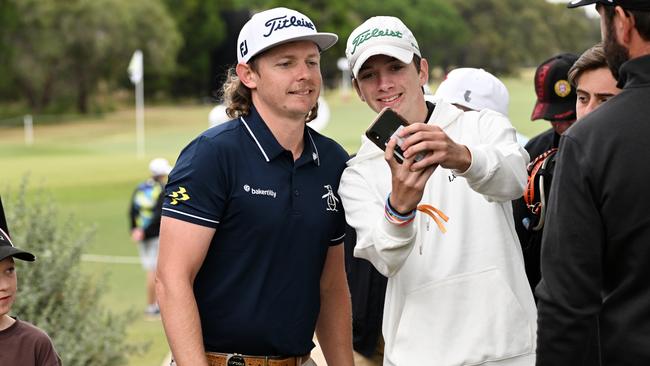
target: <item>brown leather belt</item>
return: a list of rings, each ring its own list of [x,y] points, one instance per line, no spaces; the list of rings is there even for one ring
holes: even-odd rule
[[[206,352],[206,356],[208,361],[209,366],[299,366],[309,359],[309,355],[300,357],[287,357],[279,358],[277,357],[251,356],[235,354],[229,354],[213,352]]]

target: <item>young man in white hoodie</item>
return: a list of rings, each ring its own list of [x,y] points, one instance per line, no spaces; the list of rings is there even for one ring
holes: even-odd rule
[[[425,97],[423,87],[428,81],[428,66],[411,31],[395,17],[373,17],[354,30],[348,39],[346,53],[353,75],[353,84],[358,94],[376,113],[389,106],[411,123],[401,131],[405,161],[401,164],[392,156],[397,140],[391,138],[384,153],[365,137],[357,156],[349,162],[343,174],[339,190],[345,209],[347,222],[356,229],[358,239],[353,255],[369,260],[383,274],[389,277],[384,314],[383,333],[386,344],[384,366],[425,364],[438,366],[475,364],[506,365],[534,365],[535,359],[536,308],[526,278],[521,250],[512,222],[511,200],[522,195],[526,181],[527,153],[517,143],[515,130],[505,116],[489,110],[464,112],[443,100]],[[423,152],[426,156],[416,163],[415,157]]]

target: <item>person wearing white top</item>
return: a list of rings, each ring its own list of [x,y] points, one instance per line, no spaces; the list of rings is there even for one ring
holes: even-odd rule
[[[356,157],[350,160],[342,176],[339,190],[348,222],[359,235],[353,255],[369,260],[388,279],[383,328],[386,366],[421,365],[531,365],[535,364],[536,310],[532,294],[526,279],[521,249],[514,229],[510,200],[522,195],[526,181],[527,152],[516,142],[516,132],[506,117],[490,110],[465,112],[442,100],[424,95],[422,87],[428,80],[428,63],[421,55],[414,35],[399,19],[392,17],[373,17],[354,30],[348,40],[346,53],[353,75],[353,84],[359,96],[376,113],[388,106],[411,123],[400,132],[405,159],[401,165],[392,157],[397,140],[391,138],[384,153],[365,137]],[[421,160],[415,161],[415,156],[426,154]]]

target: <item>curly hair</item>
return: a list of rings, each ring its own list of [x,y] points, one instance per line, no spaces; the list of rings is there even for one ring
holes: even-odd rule
[[[252,94],[251,89],[244,85],[236,74],[235,65],[228,70],[225,82],[223,84],[221,96],[226,108],[226,114],[231,118],[237,118],[249,115],[252,103]],[[305,117],[305,122],[309,122],[318,117],[318,101]],[[255,59],[249,61],[248,66],[255,72],[259,74]]]

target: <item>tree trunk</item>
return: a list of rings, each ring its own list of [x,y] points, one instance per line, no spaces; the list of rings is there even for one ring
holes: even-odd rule
[[[82,74],[78,80],[77,101],[77,108],[80,113],[84,114],[88,113],[88,89],[86,81]]]
[[[23,91],[27,99],[28,105],[33,114],[39,113],[43,109],[40,105],[40,100],[36,94],[33,88],[29,82],[21,78],[17,78],[18,85]]]
[[[50,103],[52,99],[54,80],[55,80],[54,75],[55,74],[52,74],[48,75],[47,79],[43,86],[43,89],[40,100],[40,104],[41,108],[43,108],[47,107]]]

